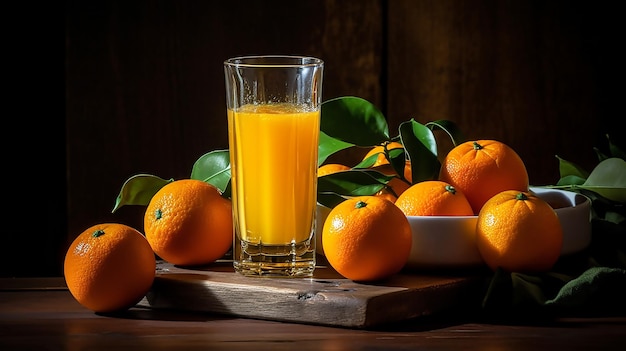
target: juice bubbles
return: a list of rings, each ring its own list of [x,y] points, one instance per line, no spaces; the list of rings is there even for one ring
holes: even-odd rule
[[[267,246],[281,248],[287,245],[300,243],[311,240],[315,222],[317,187],[317,165],[320,116],[320,111],[308,111],[296,105],[287,103],[274,104],[244,105],[235,112],[229,108],[227,113],[228,117],[231,168],[232,196],[236,236],[253,250],[268,251]]]

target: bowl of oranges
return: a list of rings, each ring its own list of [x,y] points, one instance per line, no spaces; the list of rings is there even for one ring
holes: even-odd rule
[[[550,270],[560,257],[581,251],[589,245],[591,238],[591,201],[579,193],[547,187],[531,187],[524,163],[514,150],[500,142],[492,140],[478,140],[457,145],[443,160],[440,173],[437,179],[414,182],[397,194],[395,198],[386,197],[400,209],[408,221],[412,237],[410,252],[404,268],[409,270],[457,269],[487,266],[494,270],[500,268],[513,272],[538,272]],[[324,255],[323,239],[323,227],[327,218],[344,219],[333,214],[332,209],[318,205],[317,253]],[[384,229],[380,236],[393,240],[391,229]]]
[[[405,266],[406,270],[459,269],[468,269],[482,267],[485,263],[476,243],[476,231],[478,219],[478,215],[440,215],[438,216],[407,216],[412,232],[412,242],[409,257]],[[589,199],[581,194],[570,191],[530,186],[530,193],[545,201],[554,209],[562,229],[562,240],[560,248],[560,256],[571,255],[585,249],[591,241],[591,232],[590,215],[591,203]],[[317,215],[316,252],[324,256],[322,241],[322,227],[331,209],[318,203]]]
[[[476,243],[476,229],[479,215],[468,216],[407,216],[412,229],[413,237],[411,252],[406,267],[410,269],[447,269],[481,267],[485,263]],[[561,225],[562,231],[561,255],[569,255],[581,251],[589,245],[591,238],[590,213],[590,200],[583,195],[569,191],[536,187],[530,187],[530,192],[545,201],[553,207]]]

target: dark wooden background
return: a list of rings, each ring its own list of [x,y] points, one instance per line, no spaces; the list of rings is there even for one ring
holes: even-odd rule
[[[456,122],[470,139],[498,139],[512,146],[526,162],[532,185],[555,184],[559,177],[556,154],[590,169],[598,162],[592,147],[604,145],[606,132],[622,143],[624,134],[616,124],[623,119],[623,40],[616,1],[376,0],[247,0],[233,1],[114,0],[108,1],[66,1],[64,6],[52,4],[15,14],[22,36],[12,40],[11,92],[6,95],[5,126],[5,219],[0,276],[61,276],[63,257],[71,241],[88,226],[109,221],[125,223],[142,230],[143,206],[127,206],[111,214],[120,186],[129,177],[142,172],[177,179],[189,177],[194,161],[206,152],[228,147],[222,61],[232,56],[252,54],[299,54],[320,57],[326,62],[323,99],[347,95],[360,96],[376,104],[385,113],[394,136],[400,123],[413,117],[422,123],[445,118]]]

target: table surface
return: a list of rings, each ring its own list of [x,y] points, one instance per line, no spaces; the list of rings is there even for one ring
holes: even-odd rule
[[[622,350],[626,341],[626,317],[594,318],[569,318],[531,323],[500,323],[488,322],[468,313],[448,313],[421,317],[411,320],[366,330],[267,321],[206,314],[152,309],[137,307],[121,313],[104,315],[91,312],[77,303],[66,288],[62,278],[1,278],[0,283],[0,350],[161,350],[165,349],[186,350],[299,350],[497,350]]]

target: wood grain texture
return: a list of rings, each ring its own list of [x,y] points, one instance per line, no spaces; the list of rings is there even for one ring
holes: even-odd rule
[[[434,315],[364,330],[230,317],[212,314],[138,307],[119,313],[106,315],[94,313],[80,305],[67,290],[39,290],[3,291],[0,278],[0,350],[119,350],[147,351],[164,350],[199,350],[230,351],[259,350],[286,351],[352,350],[357,351],[390,350],[449,350],[482,351],[486,350],[541,351],[565,350],[572,351],[601,350],[624,350],[626,317],[592,318],[560,318],[556,320],[538,320],[519,323],[504,323],[485,319],[475,315],[459,314]],[[17,288],[26,278],[19,278],[15,284]],[[27,287],[37,287],[33,282],[26,281]]]
[[[313,278],[282,279],[276,278],[255,278],[245,277],[232,271],[232,263],[228,262],[218,268],[194,269],[179,268],[163,262],[158,265],[157,277],[150,291],[140,305],[154,308],[213,313],[241,317],[299,323],[355,328],[367,328],[433,314],[461,306],[465,308],[478,303],[481,279],[476,276],[450,276],[415,274],[400,274],[380,283],[359,283],[343,278],[326,265],[317,266]]]
[[[532,185],[555,184],[559,178],[557,155],[578,163],[590,170],[598,161],[592,147],[605,145],[604,134],[609,133],[624,142],[624,134],[610,114],[619,107],[615,95],[618,88],[617,72],[599,62],[614,63],[619,55],[612,42],[617,38],[615,10],[604,2],[598,5],[577,1],[419,1],[401,0],[388,3],[388,69],[387,114],[391,125],[395,126],[411,117],[422,123],[439,119],[448,119],[457,123],[468,139],[495,139],[503,141],[515,149],[525,161]]]

